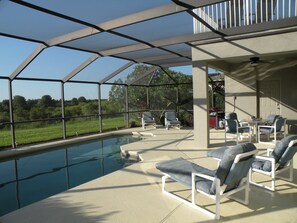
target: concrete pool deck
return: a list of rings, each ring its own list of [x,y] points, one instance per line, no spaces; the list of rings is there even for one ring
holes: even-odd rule
[[[206,149],[195,148],[192,129],[183,129],[179,130],[172,128],[167,131],[163,128],[154,129],[149,127],[145,130],[138,128],[132,131],[140,133],[151,133],[144,140],[123,146],[122,150],[136,152],[144,160],[123,169],[76,187],[69,190],[0,217],[0,223],[56,223],[60,222],[67,223],[106,222],[133,223],[156,223],[197,222],[206,223],[217,222],[200,212],[162,193],[161,188],[161,174],[155,167],[156,163],[161,161],[179,157],[185,158],[211,169],[216,168],[217,162],[213,159],[206,157],[206,152],[217,147],[223,145],[224,137],[223,131],[212,130],[210,135],[212,148]],[[295,155],[294,172],[294,182],[277,180],[275,193],[251,185],[250,198],[250,203],[246,206],[232,200],[224,199],[221,204],[221,217],[219,222],[239,222],[243,223],[258,222],[276,222],[297,223],[297,158]],[[169,183],[168,188],[174,190],[181,196],[190,198],[190,190],[176,183]],[[213,201],[201,197],[202,204],[213,211],[215,206]],[[264,144],[255,144],[262,154],[268,146]],[[131,130],[118,131],[121,132],[131,132]]]

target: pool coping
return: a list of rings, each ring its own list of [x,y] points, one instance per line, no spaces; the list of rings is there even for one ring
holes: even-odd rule
[[[71,144],[78,143],[95,139],[99,139],[101,138],[113,136],[130,135],[134,135],[133,133],[133,129],[123,129],[125,130],[120,130],[109,132],[92,134],[92,135],[81,136],[62,140],[53,141],[31,145],[26,145],[15,148],[11,148],[1,151],[0,152],[0,159],[10,158],[15,156],[27,154],[53,148],[58,146],[62,146]]]

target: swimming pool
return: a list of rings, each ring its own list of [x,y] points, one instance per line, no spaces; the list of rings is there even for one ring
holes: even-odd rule
[[[98,139],[77,144],[73,144],[66,146],[62,146],[51,150],[18,157],[8,160],[0,160],[0,216],[35,202],[64,191],[107,174],[113,172],[133,163],[133,161],[122,158],[120,151],[120,146],[126,144],[141,140],[140,138],[129,136],[115,136],[110,138]]]

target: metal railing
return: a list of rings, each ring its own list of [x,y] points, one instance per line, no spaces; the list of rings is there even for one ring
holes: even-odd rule
[[[297,16],[297,9],[296,0],[230,0],[220,3],[206,6],[193,10],[196,14],[213,28],[213,29],[218,30],[229,28],[244,26],[266,22],[271,21],[275,21],[288,18],[295,17]],[[206,26],[194,18],[194,33],[198,33],[207,32],[211,30]]]

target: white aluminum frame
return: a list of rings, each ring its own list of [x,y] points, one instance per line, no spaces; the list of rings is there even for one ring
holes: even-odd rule
[[[141,119],[142,121],[142,128],[145,129],[145,126],[148,125],[153,125],[153,126],[156,130],[156,122],[154,116],[153,118],[152,116],[152,120],[155,121],[154,123],[147,123],[144,118],[144,114],[143,114]]]
[[[247,128],[248,126],[249,130],[249,135],[248,133],[249,142],[251,142],[252,138],[252,129],[250,125],[244,126],[240,126],[240,124],[237,120],[233,120],[236,122],[236,133],[228,133],[227,134],[226,129],[228,126],[226,119],[225,122],[225,143],[227,142],[227,138],[236,139],[236,144],[240,143],[239,142],[239,138],[241,141],[245,138],[248,138],[244,136],[243,133],[239,133],[238,129],[239,130],[243,128]],[[237,135],[234,137],[226,136],[228,135],[226,134]]]
[[[182,128],[181,127],[181,123],[172,124],[171,121],[167,120],[166,115],[166,111],[165,113],[165,117],[164,121],[166,130],[168,130],[170,126],[177,126],[178,129]],[[179,121],[177,117],[176,116],[176,120],[174,121]]]
[[[218,178],[199,173],[195,172],[192,172],[192,183],[191,190],[192,200],[191,202],[170,192],[165,190],[166,180],[168,178],[174,180],[167,173],[162,172],[164,176],[162,178],[162,192],[167,195],[182,202],[214,219],[220,219],[220,199],[227,197],[245,205],[248,205],[249,201],[249,177],[248,179],[249,173],[241,181],[237,188],[227,192],[225,192],[227,185],[220,186],[220,181]],[[214,195],[208,194],[196,188],[195,179],[197,177],[199,177],[213,181],[216,180],[216,194]],[[204,208],[198,206],[196,202],[196,192],[200,193],[210,198],[216,202],[216,209],[214,213]],[[234,158],[234,163],[238,163],[242,159],[249,156],[254,155],[259,151],[257,150],[252,151],[236,155],[235,160]],[[234,197],[230,197],[231,195],[243,190],[245,190],[245,194],[244,199]]]
[[[271,170],[270,172],[261,170],[255,168],[251,168],[251,170],[249,174],[249,178],[250,184],[272,191],[275,191],[275,186],[276,176],[288,170],[289,170],[289,177],[278,176],[278,178],[285,180],[292,181],[293,181],[293,162],[294,158],[291,159],[286,166],[279,170],[276,169],[279,167],[279,164],[275,162],[275,159],[271,157],[268,157],[273,150],[274,149],[267,149],[267,156],[256,156],[256,159],[271,161],[272,165],[271,166]],[[252,176],[253,172],[259,173],[267,176],[271,177],[271,186],[267,186],[263,184],[253,181]],[[289,144],[287,149],[290,149],[293,145],[297,143],[297,140],[292,140]]]
[[[262,127],[273,129],[273,135],[274,139],[272,141],[275,145],[277,142],[277,135],[279,134],[283,134],[283,137],[286,137],[286,132],[285,128],[286,124],[286,118],[282,118],[284,119],[284,123],[280,131],[278,133],[276,130],[276,121],[272,126],[266,125],[259,125],[257,131],[258,136],[257,139],[258,137],[258,142],[261,143],[266,143],[271,144],[271,142],[270,141],[264,142],[266,141],[261,141],[261,135],[267,135],[267,140],[269,140],[272,133],[266,133],[260,132],[260,128],[264,128]]]

